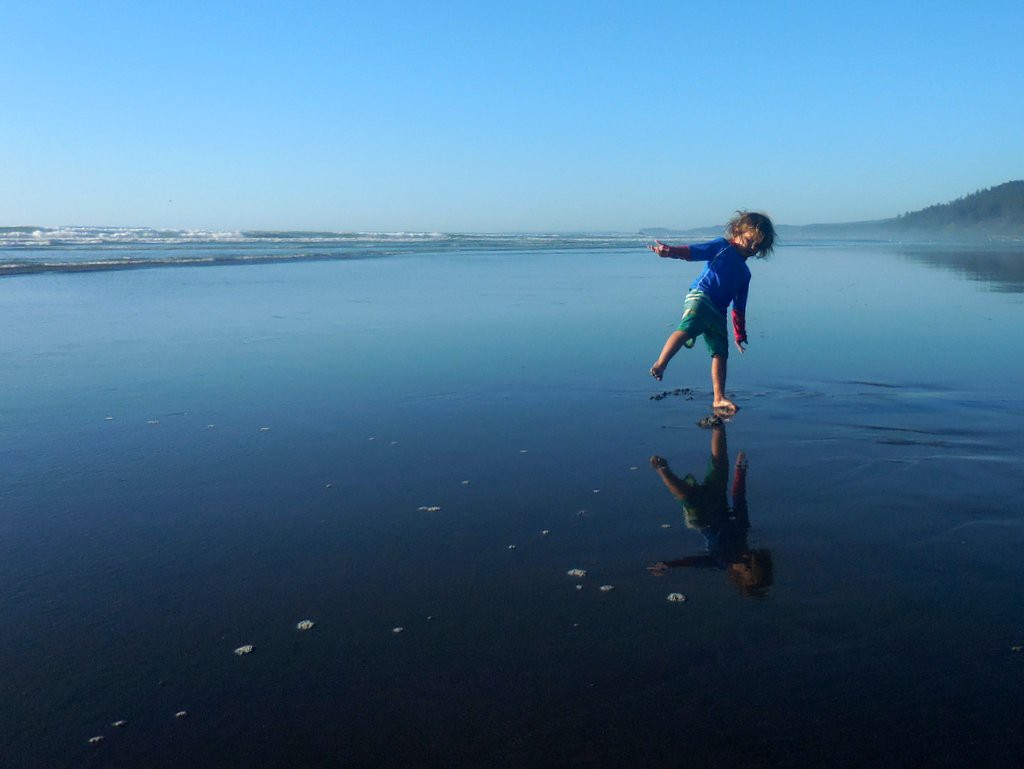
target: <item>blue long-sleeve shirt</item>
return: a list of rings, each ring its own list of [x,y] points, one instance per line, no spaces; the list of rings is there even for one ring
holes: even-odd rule
[[[709,263],[690,287],[690,291],[700,291],[707,295],[724,315],[732,302],[734,310],[741,314],[745,312],[751,274],[745,259],[733,245],[723,237],[707,242],[689,246],[689,261],[705,261]]]

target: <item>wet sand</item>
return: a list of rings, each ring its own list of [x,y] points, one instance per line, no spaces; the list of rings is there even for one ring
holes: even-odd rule
[[[772,553],[773,581],[755,596],[743,594],[724,567],[685,565],[654,575],[650,564],[706,557],[709,542],[648,463],[663,456],[678,475],[705,481],[715,431],[697,428],[710,400],[706,355],[684,350],[657,384],[646,375],[692,275],[632,253],[426,255],[356,262],[34,276],[4,281],[6,318],[0,497],[0,644],[8,695],[0,705],[0,755],[9,766],[624,766],[650,762],[696,765],[813,766],[1016,764],[1022,755],[1017,697],[1024,676],[1021,625],[1022,367],[995,332],[1019,322],[1021,296],[866,247],[781,250],[772,262],[753,265],[749,353],[730,359],[729,391],[742,410],[723,427],[730,477],[740,450],[747,456],[745,546]],[[950,306],[958,321],[950,328],[938,322]],[[688,387],[690,396],[651,398]]]

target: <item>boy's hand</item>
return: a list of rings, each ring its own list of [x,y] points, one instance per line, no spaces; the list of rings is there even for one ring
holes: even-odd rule
[[[737,349],[738,349],[740,353],[745,353],[746,349],[743,345],[746,344],[746,341],[735,340],[735,345]]]
[[[648,245],[647,247],[662,258],[669,257],[671,252],[671,247],[656,240],[654,246]]]

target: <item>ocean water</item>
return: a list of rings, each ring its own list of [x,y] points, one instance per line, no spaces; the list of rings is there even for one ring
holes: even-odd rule
[[[1024,680],[1024,600],[1019,553],[1024,542],[1024,365],[1017,336],[1024,308],[1020,244],[793,243],[752,266],[748,353],[731,357],[728,390],[742,409],[717,432],[695,426],[710,406],[708,359],[701,346],[679,353],[660,384],[645,373],[677,319],[696,265],[656,259],[635,236],[505,236],[165,233],[93,230],[3,232],[1,270],[0,539],[0,761],[4,767],[579,766],[911,766],[1018,765],[1024,757],[1019,691]],[[676,476],[707,488],[711,453],[724,471],[729,509],[715,528],[684,508],[649,462],[662,456]],[[724,565],[751,552],[770,554],[770,578],[745,591]]]

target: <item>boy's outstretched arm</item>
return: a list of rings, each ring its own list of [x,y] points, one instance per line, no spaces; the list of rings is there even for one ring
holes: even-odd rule
[[[717,564],[714,558],[708,555],[696,555],[670,561],[660,561],[646,567],[648,571],[657,576],[663,576],[669,569],[679,567],[701,567],[716,568]]]
[[[689,246],[670,246],[656,240],[653,246],[650,245],[646,246],[660,257],[687,260],[689,260],[690,251]]]

